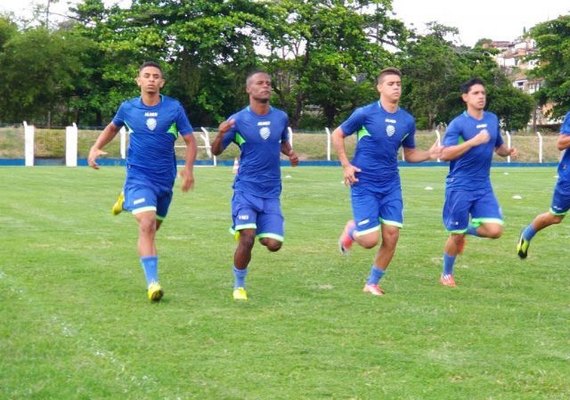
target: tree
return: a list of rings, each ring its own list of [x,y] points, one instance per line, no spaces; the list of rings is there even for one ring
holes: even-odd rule
[[[266,61],[273,74],[278,76],[276,88],[281,104],[285,105],[290,116],[292,126],[297,126],[304,108],[308,104],[320,106],[325,116],[327,125],[331,126],[338,116],[355,105],[369,100],[358,97],[364,92],[363,86],[373,86],[372,81],[379,69],[390,64],[394,54],[384,48],[386,45],[396,50],[405,36],[406,31],[401,23],[388,17],[392,1],[387,0],[359,1],[345,1],[287,0],[278,2],[273,8],[275,14],[280,14],[285,23],[268,38],[270,54]]]
[[[539,78],[544,78],[544,84],[538,92],[536,96],[541,106],[550,101],[554,103],[554,107],[552,110],[552,117],[558,117],[563,116],[570,108],[570,15],[566,15],[537,25],[531,29],[529,33],[530,37],[536,41],[537,52],[529,56],[529,59],[538,61],[538,67],[530,72],[530,77]]]

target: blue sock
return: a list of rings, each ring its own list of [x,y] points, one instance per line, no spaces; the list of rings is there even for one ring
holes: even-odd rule
[[[158,282],[158,256],[147,256],[140,258],[141,265],[144,271],[147,284],[148,286],[152,282]]]
[[[380,280],[384,275],[385,271],[381,269],[381,268],[374,265],[372,265],[369,276],[368,276],[367,280],[367,284],[377,285]]]
[[[456,256],[451,256],[444,252],[443,259],[443,274],[446,275],[453,275],[453,269]]]
[[[479,236],[479,234],[477,232],[478,225],[477,227],[470,224],[469,225],[465,233],[471,235],[475,236]]]
[[[247,268],[243,269],[237,269],[234,265],[233,267],[233,271],[235,279],[234,288],[242,287],[245,288],[245,279],[247,275],[248,271],[248,269]]]
[[[530,224],[526,227],[525,227],[522,233],[523,238],[528,241],[529,241],[535,236],[537,232],[536,231],[533,227],[532,224]]]

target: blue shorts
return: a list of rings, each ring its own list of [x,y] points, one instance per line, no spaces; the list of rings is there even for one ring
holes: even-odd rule
[[[369,233],[378,230],[381,224],[391,225],[401,228],[403,225],[403,204],[401,187],[397,187],[384,193],[372,191],[363,185],[358,185],[351,186],[351,200],[354,220],[356,225],[356,231],[361,235]]]
[[[565,192],[558,181],[555,186],[552,198],[550,209],[550,213],[554,215],[561,216],[565,216],[570,208],[570,194],[569,196],[566,190]]]
[[[467,229],[471,218],[471,222],[474,226],[478,226],[484,223],[492,223],[503,224],[503,219],[501,209],[492,189],[484,189],[473,191],[446,189],[445,200],[443,211],[443,220],[445,228],[450,232],[459,233],[464,233]]]
[[[279,198],[264,198],[241,192],[235,192],[232,199],[232,213],[233,225],[231,229],[232,233],[245,229],[255,229],[257,238],[272,238],[281,242],[284,242],[284,219],[281,210]]]
[[[163,220],[167,215],[173,196],[172,185],[168,186],[158,185],[147,180],[140,176],[134,177],[127,176],[124,188],[125,201],[124,208],[134,214],[149,211],[155,211],[158,219]]]

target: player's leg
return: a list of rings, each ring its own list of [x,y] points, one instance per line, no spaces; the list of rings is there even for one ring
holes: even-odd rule
[[[338,241],[341,254],[347,254],[352,246],[354,242],[367,249],[374,248],[378,243],[380,239],[379,205],[375,195],[360,186],[353,186],[351,189],[351,202],[354,219],[347,222],[341,235]]]
[[[379,287],[379,281],[383,278],[388,267],[395,253],[399,236],[400,230],[403,225],[403,205],[401,192],[400,188],[384,195],[377,195],[376,199],[377,201],[379,212],[378,220],[381,221],[381,231],[382,241],[380,247],[377,252],[363,291],[377,296],[384,294],[383,290]]]
[[[442,214],[444,225],[449,234],[444,246],[442,272],[440,278],[440,283],[445,286],[455,287],[454,272],[454,267],[456,258],[461,252],[465,243],[465,233],[469,225],[469,211],[473,201],[471,193],[464,191],[451,190],[446,189],[445,200]]]
[[[135,183],[130,183],[125,186],[125,204],[124,208],[132,213],[137,221],[139,232],[137,246],[141,266],[144,272],[147,285],[147,293],[150,300],[157,301],[161,299],[163,295],[163,291],[160,285],[158,275],[158,257],[156,248],[155,239],[157,224],[157,208],[158,198],[156,190],[146,185]]]
[[[234,300],[248,300],[245,283],[248,272],[248,266],[250,262],[256,235],[257,227],[257,211],[262,205],[257,198],[237,192],[233,194],[232,203],[232,212],[233,224],[232,231],[239,232],[238,239],[238,244],[234,253],[234,264],[232,268],[234,276],[233,296]]]
[[[266,247],[269,251],[274,252],[279,251],[282,246],[284,239],[284,220],[281,209],[280,200],[277,198],[271,198],[269,199],[263,199],[263,206],[262,210],[257,217],[257,236],[261,244]]]
[[[476,227],[476,236],[485,238],[496,239],[501,237],[504,229],[503,226],[504,225],[503,218],[500,206],[496,197],[492,190],[491,190],[477,192],[471,210],[471,217],[472,215],[471,225]]]
[[[530,224],[523,228],[520,234],[516,249],[518,257],[524,260],[528,255],[528,251],[531,239],[541,230],[546,228],[552,225],[561,223],[570,208],[570,196],[564,196],[561,192],[558,184],[557,184],[554,191],[550,209],[548,212],[537,215]]]

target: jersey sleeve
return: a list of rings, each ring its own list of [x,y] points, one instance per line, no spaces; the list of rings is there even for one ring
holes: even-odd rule
[[[410,117],[408,124],[407,131],[408,132],[402,141],[402,146],[405,148],[413,149],[416,147],[415,142],[416,125],[413,117]]]
[[[288,127],[289,125],[288,121],[288,117],[286,113],[283,113],[283,130],[281,134],[281,143],[284,143],[290,140],[289,135],[289,131]]]
[[[236,143],[240,147],[241,143],[238,137],[239,133],[239,128],[240,120],[238,114],[234,114],[228,118],[228,121],[234,119],[235,121],[234,126],[229,129],[224,135],[222,139],[222,148],[225,149],[232,143]]]
[[[570,112],[568,112],[565,116],[565,117],[560,129],[560,133],[563,134],[570,135]]]
[[[116,126],[120,128],[124,126],[125,124],[126,107],[126,103],[124,101],[120,106],[112,120],[112,123]]]
[[[351,115],[348,119],[343,122],[340,126],[343,132],[344,136],[348,136],[360,130],[364,123],[364,114],[362,108],[357,108]]]
[[[460,144],[463,140],[461,133],[462,132],[456,120],[453,120],[449,125],[445,133],[443,140],[443,146],[452,146]]]
[[[185,136],[193,133],[193,128],[190,122],[184,109],[180,103],[178,103],[176,119],[176,125],[178,130],[181,135]]]

